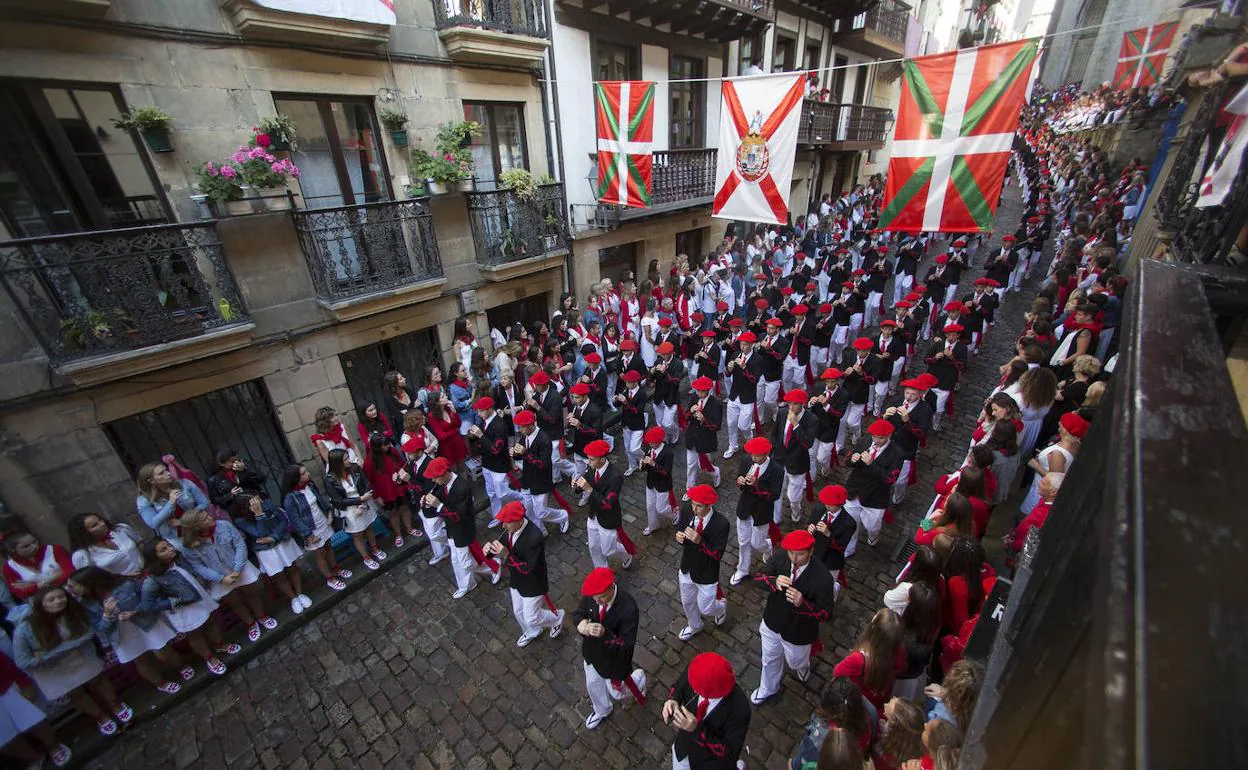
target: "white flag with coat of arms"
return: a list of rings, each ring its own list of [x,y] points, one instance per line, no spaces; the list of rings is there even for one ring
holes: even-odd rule
[[[716,187],[712,213],[714,217],[773,224],[785,224],[788,216],[788,200],[793,172],[806,79],[804,73],[785,73],[776,75],[726,79],[722,84],[720,132],[717,160]]]

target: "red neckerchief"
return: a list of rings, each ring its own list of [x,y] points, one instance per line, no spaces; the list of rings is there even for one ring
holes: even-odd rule
[[[586,333],[584,336],[585,339],[595,344],[595,346],[600,346],[601,344],[600,340],[597,336]]]
[[[42,546],[34,560],[30,560],[20,557],[15,554],[9,557],[11,560],[19,564],[36,570],[40,567],[45,557],[47,550],[50,546]]]
[[[456,337],[456,339],[465,344],[471,344],[475,342],[475,338],[470,332],[469,334]]]
[[[234,483],[238,482],[237,481],[237,473],[233,470],[222,470],[222,476]]]
[[[465,389],[469,388],[469,381],[465,378],[458,378],[452,381],[453,383]]]

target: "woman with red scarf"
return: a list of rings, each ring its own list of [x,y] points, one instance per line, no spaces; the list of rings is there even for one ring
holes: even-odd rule
[[[405,545],[404,532],[413,537],[419,537],[422,533],[413,526],[412,515],[407,503],[407,494],[413,480],[406,469],[406,459],[393,444],[390,437],[374,433],[370,437],[363,467],[374,494],[374,500],[386,515],[395,538],[393,543],[397,549]]]
[[[474,335],[470,330],[467,317],[461,317],[456,320],[454,328],[453,354],[456,360],[463,364],[465,368],[470,368],[472,361],[472,351],[479,346]]]
[[[394,435],[392,424],[388,418],[380,412],[375,402],[363,400],[357,403],[357,431],[364,448],[367,449],[367,444],[373,434],[379,434],[393,439]],[[349,451],[349,457],[353,452]]]
[[[463,436],[460,432],[461,420],[449,398],[444,395],[435,402],[430,402],[428,412],[428,425],[438,440],[439,446],[438,455],[444,458],[457,468],[457,472],[461,474],[465,471],[463,464],[468,455],[467,445]]]
[[[341,420],[335,409],[329,406],[325,406],[318,409],[315,416],[315,426],[316,432],[310,436],[324,467],[327,467],[328,453],[334,449],[342,449],[347,452],[348,461],[353,464],[359,464],[360,459],[352,441],[349,437]],[[368,434],[363,434],[364,439]]]
[[[15,600],[23,601],[44,587],[62,585],[74,570],[70,555],[63,547],[54,544],[44,545],[32,534],[23,532],[7,536],[4,545],[9,557],[3,567],[4,582]]]

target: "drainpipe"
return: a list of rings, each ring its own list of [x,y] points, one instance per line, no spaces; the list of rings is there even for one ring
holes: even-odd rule
[[[565,187],[565,207],[569,181],[563,162],[565,157],[562,140],[562,134],[558,124],[559,106],[559,94],[556,86],[557,76],[554,53],[555,47],[555,12],[552,0],[544,0],[543,4],[548,20],[548,31],[550,42],[540,71],[544,80],[542,91],[542,103],[548,161],[553,176],[562,181]],[[575,274],[574,267],[575,252],[573,240],[568,239],[568,254],[564,261],[563,270],[564,291],[573,291]],[[570,213],[565,209],[565,222],[571,222]],[[553,144],[551,139],[552,130],[554,135]]]

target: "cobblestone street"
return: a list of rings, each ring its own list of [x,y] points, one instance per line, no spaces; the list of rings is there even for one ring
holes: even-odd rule
[[[514,646],[518,632],[504,585],[483,584],[461,601],[453,601],[449,562],[429,568],[423,551],[361,589],[257,659],[166,714],[129,730],[91,767],[366,768],[657,768],[667,766],[672,732],[658,716],[667,689],[697,651],[715,650],[730,658],[747,693],[759,681],[759,633],[763,593],[748,585],[727,586],[737,554],[733,535],[721,578],[730,601],[728,620],[683,644],[676,635],[684,624],[677,595],[678,546],[669,529],[644,538],[644,475],[638,474],[625,481],[625,525],[642,552],[634,569],[620,573],[622,585],[635,596],[643,612],[635,661],[649,674],[648,703],[644,708],[626,702],[595,732],[582,726],[590,709],[584,686],[578,638],[569,619],[560,639],[542,638],[523,650]],[[808,684],[786,676],[782,694],[754,711],[745,754],[748,767],[780,769],[785,766],[832,666],[847,651],[898,572],[891,557],[929,505],[935,476],[956,467],[964,457],[976,410],[998,379],[997,367],[1007,359],[1031,293],[1008,294],[982,352],[971,361],[958,396],[957,415],[923,452],[918,480],[875,549],[862,545],[848,567],[849,590],[843,593],[833,622],[823,628],[825,649]],[[548,542],[552,599],[569,612],[578,599],[581,580],[590,568],[583,515],[577,514],[567,535],[552,534]],[[982,272],[983,256],[1017,225],[1020,207],[1016,187],[1008,187],[998,216],[999,228],[980,250],[962,288]],[[718,509],[731,515],[737,499],[726,472]],[[997,509],[989,539],[1008,525],[1014,506],[1010,502]],[[939,253],[947,242],[936,240],[930,254]],[[481,529],[483,542],[499,531]],[[838,470],[833,481],[843,482],[846,471]]]

